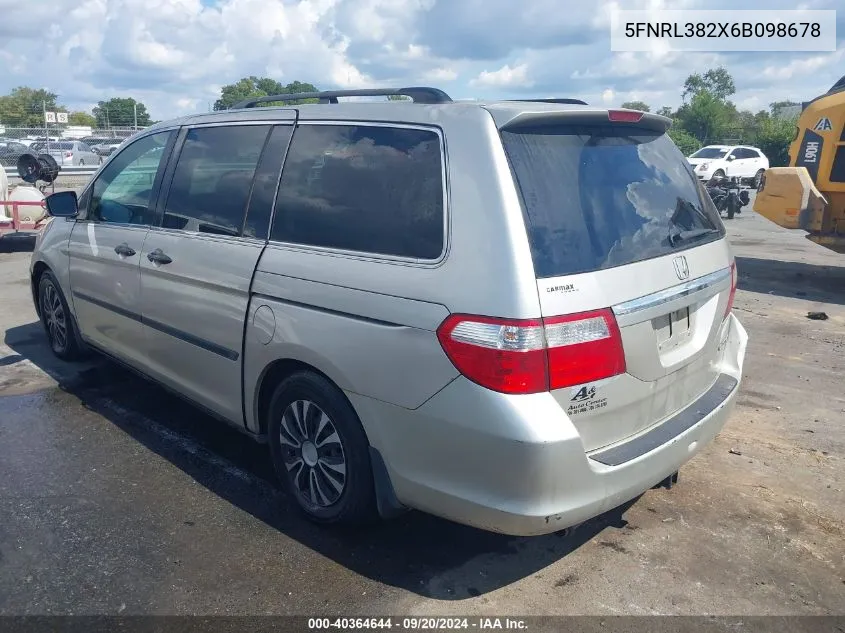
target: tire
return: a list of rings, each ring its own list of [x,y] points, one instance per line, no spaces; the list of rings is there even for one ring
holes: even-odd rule
[[[739,207],[739,201],[737,196],[732,192],[728,197],[726,206],[727,214],[728,219],[733,219]]]
[[[377,518],[374,481],[367,437],[354,410],[338,388],[322,376],[310,371],[302,371],[291,375],[277,386],[270,401],[267,424],[271,456],[277,474],[307,518],[316,523],[355,526],[371,522]]]
[[[725,177],[725,171],[721,169],[717,169],[713,174],[711,177],[712,179],[723,178]]]
[[[762,181],[764,173],[764,169],[759,169],[756,173],[753,180],[753,185],[755,190],[759,191]]]
[[[82,354],[77,338],[73,322],[69,308],[58,282],[50,271],[45,271],[40,278],[38,288],[38,297],[41,316],[41,321],[47,335],[49,344],[53,354],[61,360],[70,361],[80,358]]]
[[[80,159],[79,164],[79,166],[84,166],[85,164],[84,160],[82,159]]]

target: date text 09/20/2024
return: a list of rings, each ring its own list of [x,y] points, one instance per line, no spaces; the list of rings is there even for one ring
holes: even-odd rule
[[[404,617],[344,618],[308,618],[308,630],[312,631],[325,630],[351,630],[374,629],[421,630],[434,631],[457,630],[520,630],[528,628],[525,621],[519,618],[479,617],[470,618],[462,617]]]

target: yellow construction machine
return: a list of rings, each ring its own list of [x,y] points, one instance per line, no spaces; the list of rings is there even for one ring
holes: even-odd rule
[[[845,75],[824,94],[805,104],[798,121],[795,135],[789,149],[789,167],[768,168],[761,180],[753,208],[756,212],[782,227],[807,231],[807,238],[827,248],[845,254]]]

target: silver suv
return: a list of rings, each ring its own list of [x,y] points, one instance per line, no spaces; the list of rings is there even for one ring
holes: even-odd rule
[[[665,133],[670,120],[653,114],[596,108],[575,100],[458,103],[434,88],[279,95],[248,101],[231,110],[183,118],[149,127],[109,158],[78,198],[73,192],[56,193],[46,200],[54,220],[41,236],[30,265],[34,301],[55,354],[66,360],[91,347],[159,382],[269,447],[278,474],[307,516],[320,523],[356,523],[414,508],[484,529],[517,535],[552,533],[609,510],[668,479],[719,432],[732,410],[740,382],[748,335],[731,311],[737,276],[723,225],[682,154]],[[339,101],[338,97],[388,95],[411,97],[405,101]],[[316,98],[320,103],[264,108],[263,103]]]

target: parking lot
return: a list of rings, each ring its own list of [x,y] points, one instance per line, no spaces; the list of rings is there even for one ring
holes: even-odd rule
[[[277,487],[265,449],[148,383],[102,360],[66,365],[52,357],[33,309],[27,274],[32,242],[23,240],[0,245],[0,614],[296,614],[300,615],[567,614],[843,614],[845,605],[845,259],[746,211],[727,223],[737,261],[740,283],[734,308],[750,335],[744,382],[736,411],[718,439],[683,469],[677,487],[652,490],[619,510],[589,522],[570,535],[522,538],[493,535],[413,512],[359,534],[316,528],[302,519]],[[809,311],[826,313],[826,321],[806,318]]]

